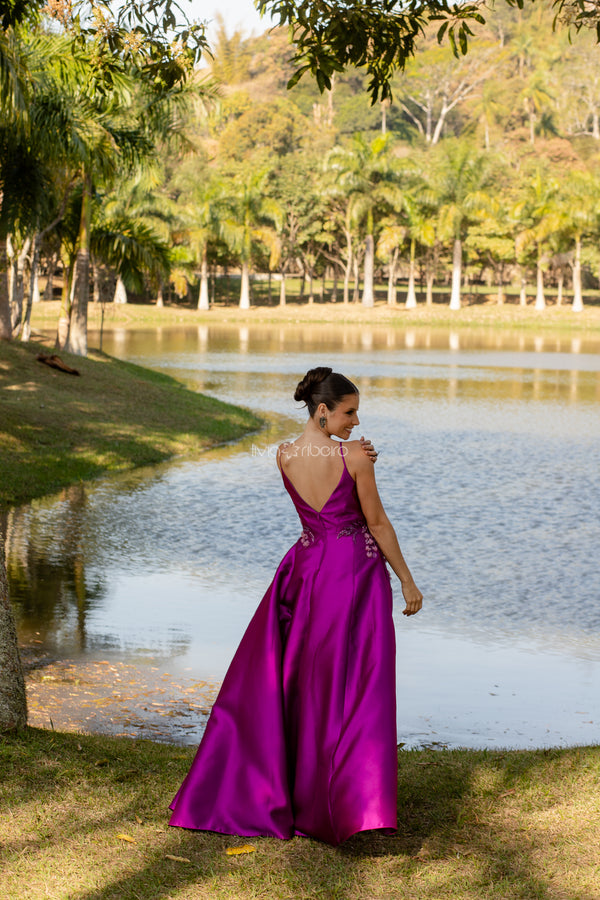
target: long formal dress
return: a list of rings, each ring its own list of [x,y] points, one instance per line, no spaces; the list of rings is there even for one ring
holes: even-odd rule
[[[284,472],[283,479],[301,520],[303,533],[283,559],[238,648],[223,683],[192,766],[171,805],[171,825],[245,836],[312,836],[335,846],[360,830],[396,829],[397,761],[395,679],[395,643],[390,578],[384,559],[367,527],[352,478],[345,465],[338,484],[321,510],[317,512],[300,496]]]

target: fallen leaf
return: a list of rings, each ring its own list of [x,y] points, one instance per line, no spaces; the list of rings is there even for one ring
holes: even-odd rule
[[[100,759],[102,760],[97,760],[94,765],[97,767],[101,767],[105,766],[109,764],[109,760],[107,759]]]
[[[184,863],[191,863],[190,859],[169,854],[165,854],[165,858],[174,861]]]
[[[143,824],[143,822],[141,818],[137,815],[135,817],[137,823],[139,824]]]
[[[227,855],[234,855],[245,854],[255,852],[256,849],[253,845],[247,844],[241,846],[235,847],[228,847],[225,851]]]
[[[118,835],[117,833],[117,838],[124,841],[132,843],[138,843],[135,839],[128,835],[127,834],[119,833]]]
[[[516,789],[510,789],[506,791],[500,794],[499,794],[497,799],[501,799],[515,793]]]

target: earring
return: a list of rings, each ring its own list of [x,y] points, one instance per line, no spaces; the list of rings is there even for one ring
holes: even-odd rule
[[[321,429],[324,429],[326,424],[326,418],[325,416],[321,416],[319,420],[319,422]]]

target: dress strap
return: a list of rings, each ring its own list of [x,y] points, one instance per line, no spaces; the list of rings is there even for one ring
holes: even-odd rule
[[[340,443],[340,453],[342,457],[344,467],[347,471],[347,467],[345,459],[345,451],[342,443],[340,440],[339,445]]]

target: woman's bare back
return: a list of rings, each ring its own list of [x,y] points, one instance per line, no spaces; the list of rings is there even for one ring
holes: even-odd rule
[[[344,469],[343,453],[346,458],[349,444],[341,447],[339,442],[310,443],[300,439],[293,442],[286,442],[278,448],[278,464],[302,499],[318,513],[322,510],[340,482]],[[355,444],[360,442],[350,442]]]

